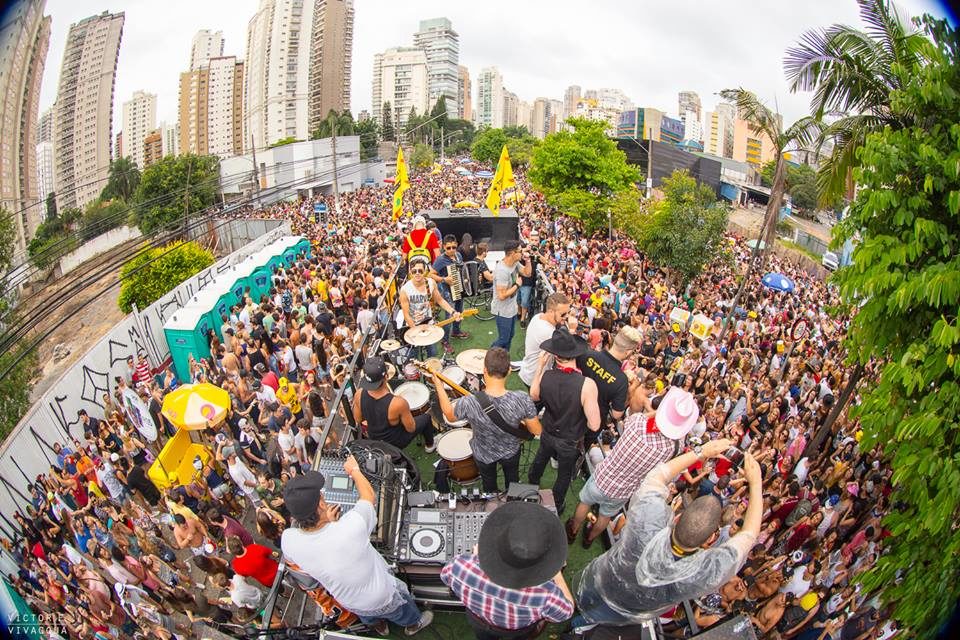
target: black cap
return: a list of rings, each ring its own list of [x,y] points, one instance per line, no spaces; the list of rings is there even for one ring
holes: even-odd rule
[[[322,492],[325,482],[325,477],[320,473],[312,470],[295,476],[288,481],[283,493],[284,504],[292,517],[297,520],[307,520],[313,517],[316,512],[319,502],[322,497]]]
[[[362,389],[371,390],[378,389],[382,384],[386,376],[386,365],[383,359],[379,357],[372,357],[367,359],[363,367],[363,372],[359,379],[359,385]]]
[[[264,373],[265,371],[265,367],[263,363],[258,363],[254,365],[254,371],[258,372],[259,373]]]

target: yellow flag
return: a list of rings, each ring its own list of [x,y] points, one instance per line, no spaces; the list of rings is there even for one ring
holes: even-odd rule
[[[407,167],[403,157],[402,147],[398,147],[398,154],[396,166],[396,175],[395,180],[396,188],[394,193],[392,209],[393,213],[393,219],[395,220],[402,214],[403,206],[403,194],[409,187]]]
[[[501,154],[493,180],[492,180],[486,201],[487,208],[492,212],[494,216],[498,216],[500,207],[502,193],[504,190],[517,187],[513,174],[507,147],[504,144]]]

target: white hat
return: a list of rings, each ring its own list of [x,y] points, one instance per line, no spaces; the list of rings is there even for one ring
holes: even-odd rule
[[[692,394],[678,387],[671,387],[667,393],[662,399],[655,415],[655,421],[659,431],[669,438],[679,440],[685,437],[696,423],[699,417],[699,409]]]
[[[110,454],[110,458],[111,462],[115,462],[119,461],[120,457],[118,453],[114,452]]]
[[[248,423],[247,419],[245,418],[240,418],[238,422],[238,426],[242,429],[246,427]]]
[[[425,226],[426,222],[425,218],[421,215],[417,215],[413,217],[412,222],[413,228],[416,228],[420,226]]]

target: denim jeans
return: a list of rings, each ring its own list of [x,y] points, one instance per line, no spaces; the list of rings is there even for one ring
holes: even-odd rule
[[[459,334],[461,331],[461,322],[454,322],[443,327],[444,331],[444,342],[448,344],[452,333],[453,334]],[[444,300],[453,307],[455,311],[462,312],[463,308],[463,298],[454,302],[451,294],[448,289],[446,292],[441,291],[441,294]],[[444,311],[444,320],[451,317],[453,315]]]
[[[496,324],[498,335],[496,340],[491,344],[491,348],[496,347],[501,347],[507,350],[509,353],[515,329],[516,316],[506,317],[496,315],[494,317]]]
[[[367,624],[374,624],[381,620],[394,623],[399,626],[408,627],[417,624],[420,620],[422,615],[413,598],[405,586],[398,589],[399,597],[402,598],[402,603],[397,607],[385,613],[367,614],[356,612],[361,621]]]

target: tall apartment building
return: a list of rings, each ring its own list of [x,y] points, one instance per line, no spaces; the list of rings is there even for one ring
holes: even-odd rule
[[[518,114],[519,100],[516,94],[504,89],[503,126],[516,126],[519,124],[518,119]]]
[[[122,130],[125,138],[124,151],[142,171],[144,167],[143,146],[144,140],[149,133],[156,129],[156,105],[157,95],[139,91],[135,91],[131,100],[124,102],[122,106]]]
[[[737,161],[747,163],[759,170],[764,164],[776,158],[776,149],[771,139],[749,121],[739,118],[734,121],[733,132],[733,149],[732,158]]]
[[[414,46],[424,50],[427,57],[428,89],[428,98],[431,109],[440,97],[445,96],[448,117],[457,117],[460,112],[459,69],[459,35],[453,30],[451,20],[442,17],[420,21],[418,30],[414,35]]]
[[[428,78],[426,53],[422,49],[414,47],[395,47],[374,56],[373,84],[373,116],[379,123],[382,119],[383,103],[390,102],[394,127],[401,128],[405,126],[411,109],[415,109],[418,114],[423,114],[429,110]]]
[[[552,111],[552,102],[549,98],[537,97],[533,103],[531,119],[531,126],[530,130],[532,135],[540,139],[545,138],[551,131],[551,125],[555,115]]]
[[[171,155],[175,156],[179,154],[179,135],[180,127],[178,122],[168,126],[167,122],[161,121],[157,128],[161,131],[162,141],[162,158]],[[242,134],[242,125],[241,127],[241,136]]]
[[[564,101],[563,116],[564,120],[573,115],[577,109],[577,105],[581,98],[582,88],[578,85],[572,85],[567,87],[564,93]]]
[[[316,0],[261,0],[258,11],[248,23],[243,86],[244,150],[261,149],[281,139],[292,137],[306,141],[309,135],[308,116],[310,98],[309,85],[311,34]]]
[[[143,142],[144,168],[148,167],[158,162],[164,157],[163,150],[163,139],[162,130],[158,128],[152,131],[145,137]]]
[[[607,126],[605,130],[606,134],[611,137],[615,136],[619,119],[621,113],[621,109],[607,106],[602,106],[597,99],[579,99],[573,111],[567,114],[564,120],[570,117],[584,118],[589,120],[606,122]],[[563,109],[566,114],[566,104]]]
[[[477,80],[477,99],[475,107],[476,113],[475,120],[478,128],[482,127],[499,128],[503,126],[503,116],[504,92],[502,76],[496,67],[489,67],[481,70]]]
[[[196,70],[206,65],[209,59],[223,56],[224,48],[224,39],[222,30],[214,32],[207,29],[199,31],[194,35],[191,46],[190,71]]]
[[[354,6],[353,0],[315,0],[310,46],[308,130],[313,132],[332,109],[338,112],[351,110],[351,82]]]
[[[718,104],[715,109],[704,113],[702,138],[705,152],[722,157],[733,158],[734,123],[736,112],[735,105],[723,102]]]
[[[113,156],[115,158],[120,158],[125,157],[124,149],[123,136],[123,132],[119,131],[116,135],[114,139]]]
[[[468,67],[461,65],[458,68],[458,112],[457,117],[464,120],[473,121],[472,96],[472,87]]]
[[[45,201],[49,193],[54,192],[54,167],[53,144],[53,113],[54,107],[43,112],[40,116],[37,134],[36,155],[37,161],[38,196],[40,201]]]
[[[208,59],[201,68],[181,74],[179,98],[179,141],[175,153],[211,154],[226,157],[243,153],[244,149],[243,128],[243,97],[244,63],[232,55]]]
[[[693,111],[688,111],[683,113],[681,119],[684,125],[684,132],[683,139],[686,141],[691,141],[702,144],[703,132],[701,121]]]
[[[678,114],[682,120],[686,112],[694,112],[697,121],[701,120],[701,101],[699,95],[694,91],[685,90],[678,93]]]
[[[111,143],[113,139],[113,101],[116,72],[125,14],[104,12],[71,25],[67,38],[59,81],[54,120],[55,182],[59,210],[71,207],[83,207],[98,196],[105,185],[111,160]]]
[[[517,106],[517,122],[518,126],[525,126],[528,132],[532,131],[532,121],[533,107],[532,103],[526,101],[520,100]]]
[[[51,18],[43,16],[45,0],[20,0],[9,7],[0,26],[0,206],[13,216],[16,229],[15,245],[18,251],[22,251],[44,217],[44,209],[39,198],[37,151],[40,85],[49,44]]]
[[[611,109],[619,111],[628,110],[633,108],[633,103],[620,89],[612,88],[601,88],[590,91],[591,97],[601,109]]]

